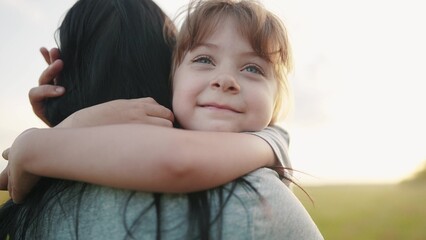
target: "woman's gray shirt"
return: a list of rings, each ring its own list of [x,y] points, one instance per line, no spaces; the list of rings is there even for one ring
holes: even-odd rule
[[[154,198],[152,193],[134,192],[95,185],[87,185],[83,194],[79,194],[82,184],[78,183],[62,192],[45,212],[43,219],[42,236],[36,236],[42,239],[132,239],[156,239],[157,221],[157,215],[156,208],[152,206]],[[238,183],[223,210],[221,221],[215,221],[212,226],[211,233],[212,239],[232,240],[277,239],[292,239],[296,240],[307,239],[323,239],[317,227],[303,206],[290,189],[279,178],[276,172],[268,168],[261,168],[243,177],[258,191],[259,195],[246,185]],[[197,236],[196,231],[190,228],[188,199],[186,194],[163,194],[161,198],[161,239],[169,240],[174,239],[188,239],[188,234]],[[274,134],[269,128],[269,133],[255,133],[269,143],[282,163],[288,165],[287,153],[288,137],[285,131],[277,127],[273,127],[279,135]],[[218,196],[212,190],[210,196],[211,203],[212,219],[216,216],[219,208]],[[224,186],[224,195],[228,197],[232,182]]]

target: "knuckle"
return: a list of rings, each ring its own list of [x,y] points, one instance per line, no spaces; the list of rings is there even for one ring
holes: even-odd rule
[[[34,87],[30,89],[28,93],[28,95],[30,99],[35,95],[36,95],[37,89],[38,88]]]
[[[149,103],[156,103],[156,101],[151,97],[147,97],[143,99],[145,100],[145,101]]]
[[[168,127],[172,128],[173,127],[173,123],[171,121],[167,121],[166,124],[167,122],[166,127]]]

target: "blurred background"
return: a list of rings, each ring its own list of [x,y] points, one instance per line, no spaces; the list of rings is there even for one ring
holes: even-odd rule
[[[301,173],[296,173],[296,180],[313,200],[295,186],[295,192],[309,211],[327,239],[425,239],[426,235],[426,184],[424,171],[426,159],[426,70],[426,29],[424,25],[426,18],[421,0],[326,0],[320,1],[310,0],[263,0],[263,4],[282,19],[289,32],[295,60],[295,69],[290,79],[294,97],[294,108],[282,124],[288,129],[291,135],[290,153],[294,168]],[[38,78],[46,65],[38,51],[41,46],[55,47],[54,33],[67,9],[74,4],[75,0],[50,1],[46,0],[0,0],[0,77],[2,85],[0,89],[0,150],[6,149],[21,132],[30,127],[46,127],[32,112],[27,95],[30,88],[37,85]],[[172,19],[180,9],[188,0],[155,0]],[[6,161],[0,161],[0,170],[6,166]]]

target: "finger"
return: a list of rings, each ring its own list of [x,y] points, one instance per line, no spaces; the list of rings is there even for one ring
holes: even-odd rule
[[[0,190],[7,190],[8,182],[8,180],[7,169],[4,169],[0,174]]]
[[[17,181],[11,185],[12,191],[12,198],[15,203],[20,203],[24,202],[26,197],[31,191],[33,189],[39,178],[38,177],[34,178],[32,177],[28,178],[26,177],[22,177],[20,178],[16,178]]]
[[[48,48],[42,47],[40,49],[40,53],[41,53],[46,63],[49,65],[51,64],[49,53],[50,52],[46,49]]]
[[[14,203],[17,204],[21,203],[22,200],[19,194],[19,193],[16,188],[12,186],[12,188],[11,186],[12,190],[11,193],[12,191],[11,197]]]
[[[39,79],[39,85],[52,84],[54,80],[55,77],[57,77],[63,68],[63,61],[59,59],[58,59],[53,62],[44,70]]]
[[[12,181],[9,179],[11,179],[10,176],[10,171],[7,171],[7,176],[8,180],[7,185],[7,189],[9,193],[10,198],[14,199],[13,198],[12,185]]]
[[[142,123],[146,124],[160,126],[172,128],[173,126],[173,122],[169,120],[162,118],[153,117],[150,117],[143,120],[145,121]]]
[[[49,121],[45,118],[44,113],[44,100],[51,97],[57,97],[63,95],[65,91],[66,90],[62,87],[51,85],[40,85],[42,86],[35,87],[31,89],[30,90],[28,95],[33,111],[36,115],[38,117],[44,122],[48,125],[50,126],[50,125]]]
[[[8,160],[8,156],[10,151],[10,148],[8,148],[2,152],[2,157],[6,160]]]
[[[28,96],[32,105],[37,102],[41,102],[40,103],[47,98],[57,97],[63,95],[66,89],[60,86],[48,85],[40,85],[42,86],[35,87],[29,90]]]
[[[147,115],[153,117],[160,118],[171,121],[172,122],[174,121],[174,117],[173,112],[169,109],[161,105],[157,104],[151,104],[146,107],[145,111]]]
[[[174,121],[174,117],[173,112],[169,109],[157,103],[153,98],[149,97],[145,97],[145,98],[134,99],[128,100],[126,101],[130,101],[135,104],[136,108],[140,110],[141,111],[141,115],[145,115],[153,117],[163,118],[173,122]]]
[[[25,196],[28,194],[25,192],[19,191],[21,190],[14,186],[12,186],[12,193],[11,197],[14,203],[19,204],[23,202],[25,200]]]
[[[140,101],[145,103],[158,104],[155,100],[154,98],[150,97],[147,97],[143,98],[135,99],[136,101]]]
[[[51,63],[55,61],[60,58],[60,53],[58,48],[52,48],[49,52],[50,57],[50,61]]]
[[[12,180],[10,171],[8,171],[8,191],[11,199],[12,199],[14,203],[19,203],[19,198],[17,202],[16,198],[17,194],[17,189],[15,188]]]

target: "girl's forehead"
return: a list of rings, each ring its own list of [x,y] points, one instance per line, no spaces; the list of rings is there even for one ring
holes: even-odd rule
[[[211,20],[210,24],[204,24],[204,26],[200,25],[198,31],[195,31],[195,35],[193,39],[194,48],[195,47],[208,42],[213,39],[219,35],[226,33],[231,35],[235,38],[239,38],[239,40],[247,41],[250,45],[252,49],[251,39],[253,38],[252,33],[243,29],[243,24],[238,21],[235,17],[229,16],[225,16],[224,18],[220,18],[215,20]]]

